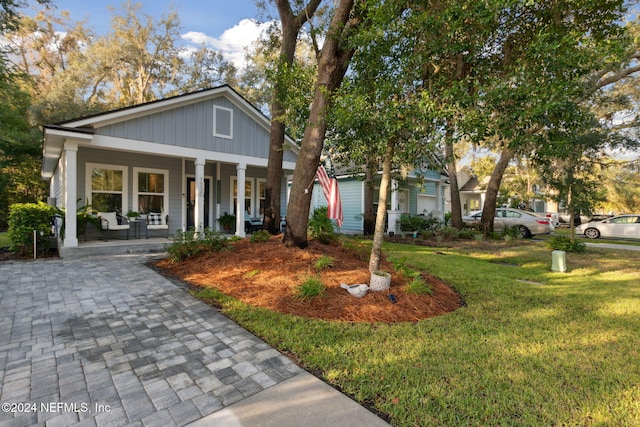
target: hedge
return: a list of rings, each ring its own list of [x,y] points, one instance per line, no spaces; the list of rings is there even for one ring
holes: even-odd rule
[[[54,208],[42,202],[36,203],[17,203],[10,206],[8,222],[9,226],[8,231],[8,235],[13,244],[11,250],[15,252],[24,253],[30,252],[33,246],[33,234],[36,229],[37,242],[39,250],[47,250],[49,246],[52,222],[55,212]]]

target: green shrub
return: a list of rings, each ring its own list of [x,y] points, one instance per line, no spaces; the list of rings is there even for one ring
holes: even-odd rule
[[[34,229],[36,232],[37,248],[45,250],[49,248],[49,238],[51,235],[51,227],[55,212],[54,208],[42,202],[36,203],[18,203],[10,206],[8,235],[12,242],[11,250],[20,253],[27,253],[31,251],[33,247],[33,241]]]
[[[179,231],[176,236],[172,239],[174,243],[167,249],[171,261],[178,262],[202,253],[210,253],[222,250],[228,247],[229,240],[222,234],[208,230],[201,233],[196,233],[193,229],[185,232]]]
[[[296,287],[295,291],[294,296],[298,299],[305,301],[311,300],[312,298],[325,296],[326,287],[318,276],[307,276],[301,284]]]
[[[510,241],[523,237],[521,229],[517,226],[505,226],[501,232],[501,237],[506,241]]]
[[[328,216],[328,211],[327,207],[320,207],[315,210],[308,222],[308,232],[310,236],[324,244],[328,244],[337,240],[337,235],[334,229],[334,225],[332,221]]]
[[[582,253],[586,252],[586,247],[585,243],[579,241],[573,240],[566,236],[558,235],[560,236],[553,236],[546,241],[546,246],[554,250],[562,250],[567,252]]]
[[[260,243],[265,242],[269,240],[271,236],[269,232],[265,230],[260,230],[253,233],[250,238],[250,242],[253,243]]]
[[[454,227],[448,226],[443,226],[436,231],[436,237],[445,240],[451,240],[459,237],[459,230]]]
[[[406,213],[401,214],[399,221],[400,230],[411,232],[417,231],[420,233],[428,232],[435,233],[439,229],[440,229],[443,223],[438,219],[433,217],[416,215],[417,216],[412,216]]]

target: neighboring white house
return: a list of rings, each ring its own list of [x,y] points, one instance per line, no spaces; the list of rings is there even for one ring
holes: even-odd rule
[[[218,229],[217,218],[224,213],[248,212],[251,217],[259,217],[263,213],[270,126],[269,119],[227,85],[134,106],[44,127],[42,178],[50,182],[50,196],[58,207],[65,208],[66,226],[62,247],[78,247],[78,241],[75,217],[76,207],[89,203],[99,210],[114,210],[124,214],[132,210],[144,215],[152,211],[169,215],[169,224],[172,234],[179,230],[211,228]],[[294,141],[287,137],[283,166],[285,177],[293,173],[298,148]],[[236,234],[244,236],[244,214],[236,216]],[[283,213],[286,207],[286,179],[284,177],[281,196]]]

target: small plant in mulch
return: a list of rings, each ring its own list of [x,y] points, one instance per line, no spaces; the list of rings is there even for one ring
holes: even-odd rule
[[[407,257],[400,257],[402,258],[391,259],[392,263],[397,274],[406,279],[407,283],[403,289],[408,293],[418,295],[433,295],[434,291],[432,285],[425,281],[421,273],[410,268],[407,264]]]
[[[260,230],[253,233],[250,238],[250,242],[253,243],[261,243],[266,242],[271,238],[271,234],[268,231],[264,230]]]
[[[421,295],[433,295],[434,293],[432,285],[426,282],[422,276],[418,273],[408,281],[405,287],[405,291],[410,294]]]
[[[295,288],[294,296],[298,299],[304,301],[308,301],[314,298],[324,296],[326,291],[326,287],[323,283],[319,276],[306,276],[303,282]]]
[[[329,256],[323,255],[315,262],[314,266],[317,272],[334,266],[334,259]]]

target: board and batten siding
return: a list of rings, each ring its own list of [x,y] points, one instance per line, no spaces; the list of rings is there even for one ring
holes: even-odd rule
[[[269,143],[269,129],[257,122],[243,110],[223,96],[214,99],[187,105],[110,125],[104,126],[97,129],[97,133],[101,135],[179,146],[203,150],[268,159]],[[232,139],[214,136],[214,106],[230,109],[232,113]],[[284,157],[285,161],[295,162],[295,155],[289,150],[285,150]]]
[[[339,189],[342,203],[343,213],[343,224],[339,231],[346,234],[363,233],[363,209],[362,205],[363,189],[363,184],[360,180],[354,179],[341,179],[339,182]],[[315,183],[313,189],[311,210],[309,210],[311,215],[314,209],[327,206],[327,201],[319,184]]]

